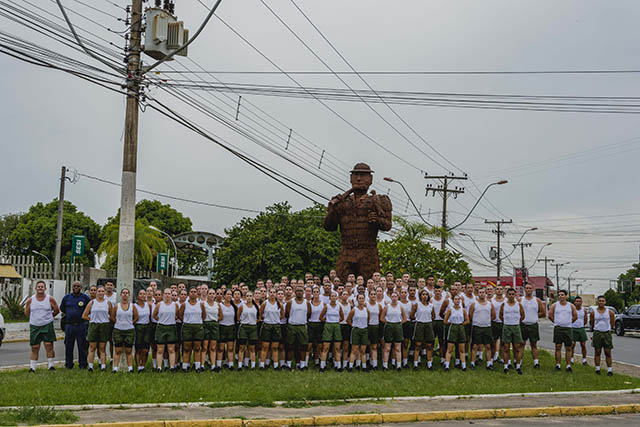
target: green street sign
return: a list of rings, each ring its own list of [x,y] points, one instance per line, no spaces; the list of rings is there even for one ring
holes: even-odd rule
[[[81,235],[73,235],[72,238],[72,244],[71,253],[72,257],[76,257],[83,256],[85,251],[85,236]]]
[[[158,253],[157,258],[157,272],[163,271],[167,271],[168,259],[168,254],[166,253]]]

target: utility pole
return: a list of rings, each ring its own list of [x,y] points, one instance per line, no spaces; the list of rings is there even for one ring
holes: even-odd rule
[[[556,269],[556,287],[558,291],[560,289],[559,280],[559,268],[570,263],[571,262],[566,262],[564,263],[555,263],[557,264],[552,263],[551,265],[555,267]]]
[[[507,221],[503,220],[495,221],[491,221],[485,220],[485,224],[496,224],[496,229],[491,231],[497,235],[497,256],[496,260],[497,272],[497,280],[496,285],[500,285],[501,267],[501,254],[500,239],[505,233],[501,230],[501,225],[506,224],[510,224],[514,221],[511,220]]]
[[[523,277],[523,285],[524,287],[524,282],[526,282],[528,277],[528,271],[526,271],[525,261],[524,256],[524,248],[527,247],[531,247],[533,243],[515,243],[517,244],[513,244],[514,249],[519,246],[520,246],[521,252],[521,259],[522,263],[521,265],[521,269]],[[514,282],[514,286],[515,288],[515,284]]]
[[[135,212],[136,192],[137,153],[138,135],[138,122],[141,68],[141,49],[142,9],[142,0],[132,0],[131,9],[131,27],[129,49],[127,53],[128,64],[127,91],[123,156],[120,219],[118,254],[117,285],[118,289],[127,289],[132,293],[134,273]]]
[[[431,191],[434,197],[436,193],[440,193],[443,199],[442,218],[441,249],[444,250],[446,246],[447,239],[446,234],[448,230],[447,225],[447,200],[450,194],[453,194],[456,199],[458,194],[464,194],[464,187],[457,187],[451,188],[449,187],[450,181],[459,180],[468,180],[467,175],[461,176],[454,176],[453,174],[441,176],[430,176],[425,172],[425,179],[434,180],[441,180],[444,182],[436,187],[429,183],[426,188],[426,196]]]
[[[549,295],[549,286],[547,285],[548,279],[548,274],[547,265],[549,262],[553,263],[554,259],[548,258],[546,255],[544,259],[537,259],[536,262],[544,261],[545,265],[545,294],[548,301]]]
[[[66,167],[62,166],[61,172],[58,205],[58,211],[56,235],[56,240],[53,270],[53,279],[58,281],[60,270],[61,247],[62,241],[63,215],[64,203],[64,198],[66,175]]]

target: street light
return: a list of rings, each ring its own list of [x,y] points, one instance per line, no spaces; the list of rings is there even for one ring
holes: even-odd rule
[[[411,197],[403,184],[399,181],[393,179],[389,177],[384,177],[383,180],[396,183],[400,185],[419,216],[423,222],[429,226],[433,227],[434,226],[424,219],[421,213],[413,201]]]
[[[39,255],[45,258],[50,265],[51,263],[51,262],[49,258],[47,256],[40,252],[34,250],[30,251],[35,254]]]
[[[475,240],[472,236],[462,232],[460,232],[459,235],[462,236],[467,237],[471,240],[478,250],[481,255],[485,260],[491,264],[492,264],[491,260],[487,259]]]
[[[453,230],[467,221],[471,214],[477,206],[489,188],[495,185],[502,185],[508,183],[508,181],[506,180],[502,180],[495,182],[488,185],[481,194],[474,205],[463,220],[461,222],[454,226],[447,229],[449,231]]]
[[[175,277],[178,273],[177,251],[177,249],[174,241],[171,236],[167,233],[152,225],[148,227],[153,230],[157,231],[163,234],[168,237],[168,238],[171,242],[174,248],[174,263],[173,276],[171,277]]]

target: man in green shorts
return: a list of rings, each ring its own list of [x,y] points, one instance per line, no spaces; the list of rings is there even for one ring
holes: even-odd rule
[[[504,371],[506,374],[511,367],[510,347],[513,346],[513,352],[516,365],[516,370],[519,375],[522,375],[521,363],[523,352],[523,342],[520,325],[524,317],[524,310],[519,302],[515,298],[515,289],[510,287],[507,291],[507,298],[500,308],[500,316],[503,320],[503,327],[501,341],[503,353],[504,367]]]
[[[606,299],[603,295],[597,297],[597,307],[590,313],[590,323],[594,332],[592,339],[594,350],[594,356],[595,370],[596,374],[600,375],[600,366],[602,349],[604,349],[607,367],[607,375],[612,377],[612,350],[613,348],[612,333],[615,323],[615,315],[610,309],[606,307]]]
[[[586,366],[587,364],[587,348],[586,343],[588,339],[585,328],[588,318],[586,314],[586,309],[582,305],[582,299],[579,295],[574,300],[574,305],[576,309],[577,319],[572,325],[572,337],[574,344],[572,350],[572,355],[575,360],[575,347],[577,343],[580,343],[582,354],[582,364]]]
[[[577,319],[577,312],[575,306],[567,300],[567,292],[564,290],[559,290],[557,294],[559,300],[549,308],[548,319],[554,323],[553,341],[555,345],[556,370],[561,371],[562,346],[564,345],[565,349],[566,371],[572,373],[571,363],[573,342],[572,333],[572,325]]]
[[[30,327],[30,344],[31,348],[30,363],[30,372],[35,372],[41,343],[44,342],[48,365],[48,370],[54,370],[54,359],[55,355],[53,343],[56,339],[53,322],[55,317],[60,311],[57,303],[54,298],[46,294],[46,283],[41,280],[36,283],[36,294],[26,301],[24,312],[29,319]]]
[[[304,299],[304,290],[302,286],[297,286],[295,290],[295,298],[287,303],[285,311],[285,316],[288,320],[286,343],[289,350],[287,356],[287,369],[292,370],[292,357],[295,351],[297,364],[300,370],[307,370],[306,361],[306,352],[308,344],[308,335],[307,324],[308,320],[311,315],[311,306],[310,302]]]

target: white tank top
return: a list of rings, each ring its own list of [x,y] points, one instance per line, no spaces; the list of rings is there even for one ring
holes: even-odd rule
[[[500,301],[496,301],[495,296],[491,301],[492,304],[494,308],[496,315],[496,317],[494,321],[497,323],[503,323],[503,321],[501,317],[500,316],[500,309],[503,304],[505,300]]]
[[[291,302],[291,306],[289,316],[289,324],[294,325],[306,325],[307,321],[307,316],[308,312],[307,301],[303,300],[300,304],[294,298]]]
[[[449,309],[451,314],[450,315],[448,320],[450,324],[463,324],[464,322],[464,308],[461,307],[457,309],[452,304],[450,308]]]
[[[138,313],[138,319],[136,322],[136,324],[144,325],[149,324],[151,315],[151,306],[145,301],[143,307],[136,303],[136,309]]]
[[[339,323],[340,321],[340,314],[341,306],[337,303],[335,304],[337,305],[333,306],[331,304],[327,304],[326,307],[325,319],[326,323]]]
[[[521,302],[524,310],[525,316],[522,323],[528,325],[537,324],[539,319],[538,315],[539,309],[538,301],[536,297],[532,297],[530,300],[524,297]]]
[[[367,301],[366,306],[370,314],[368,324],[371,325],[379,325],[379,320],[380,306],[377,302],[371,305],[369,301]]]
[[[226,306],[223,302],[220,306],[221,306],[222,314],[222,318],[220,321],[220,325],[226,326],[230,326],[235,325],[235,310],[233,306],[233,305]]]
[[[245,304],[242,309],[240,316],[240,324],[247,325],[257,325],[257,308],[255,304],[252,304],[251,307]]]
[[[554,326],[565,327],[572,327],[572,303],[566,302],[564,306],[558,302],[555,303],[554,316]]]
[[[117,302],[117,295],[114,291],[111,296],[105,295],[104,299],[112,304],[112,306],[115,306]]]
[[[572,328],[583,328],[585,325],[586,308],[582,307],[581,308],[576,310],[577,312],[577,317],[576,321],[572,323]]]
[[[50,296],[45,294],[45,297],[43,301],[38,301],[35,295],[31,297],[30,314],[29,323],[34,326],[43,326],[47,325],[53,321],[53,312],[51,307]]]
[[[183,322],[186,324],[203,324],[202,315],[202,308],[201,304],[198,299],[195,304],[191,304],[188,300],[184,304]]]
[[[321,301],[317,306],[310,302],[311,308],[311,314],[309,320],[309,322],[318,323],[320,322],[320,315],[324,307],[324,305]]]
[[[154,311],[155,313],[155,308],[157,304],[155,302],[151,304],[151,314],[150,321],[153,323],[157,323],[157,319],[156,321],[154,317],[153,316]]]
[[[594,311],[594,330],[601,332],[607,332],[611,331],[610,318],[610,310],[606,307],[604,313],[600,313],[596,308]]]
[[[517,301],[512,305],[505,301],[503,305],[503,309],[504,325],[519,325],[521,316],[520,311],[520,303]]]
[[[440,311],[443,304],[446,299],[446,297],[442,296],[440,300],[436,300],[435,297],[431,299],[431,303],[433,306],[435,314],[435,320],[443,320],[443,319],[440,315]]]
[[[428,323],[432,322],[433,304],[429,303],[425,305],[420,300],[417,304],[415,315],[415,321],[422,323]]]
[[[363,329],[367,328],[368,324],[368,311],[366,306],[361,309],[356,306],[353,310],[354,310],[354,314],[352,318],[352,327],[355,328]]]
[[[158,304],[159,308],[158,309],[158,324],[163,325],[176,325],[176,311],[177,303],[172,301],[168,305],[163,301]]]
[[[351,310],[351,308],[350,304],[343,304],[340,302],[336,303],[342,308],[343,316],[343,320],[339,323],[343,324],[347,324],[347,317]]]
[[[219,316],[220,307],[219,303],[218,303],[214,301],[213,305],[208,305],[210,304],[206,301],[204,302],[205,312],[205,321],[209,322],[212,321],[218,322]]]
[[[469,311],[471,306],[475,301],[476,300],[474,296],[468,297],[467,296],[464,292],[462,295],[464,302],[465,310],[469,315]]]
[[[267,300],[264,304],[264,311],[261,316],[264,317],[264,322],[268,325],[280,325],[280,307],[277,301],[272,304]]]
[[[97,299],[93,299],[92,305],[89,316],[90,318],[90,323],[106,323],[110,322],[109,309],[109,303],[105,298],[101,303]]]
[[[394,307],[391,303],[387,305],[386,312],[385,321],[388,323],[398,323],[402,322],[402,318],[401,307],[400,303],[399,303]]]
[[[129,302],[129,306],[127,310],[125,310],[121,307],[121,303],[116,305],[116,320],[114,325],[114,329],[123,330],[129,330],[134,329],[133,318],[133,304]]]
[[[473,326],[484,327],[491,327],[491,313],[492,305],[487,301],[483,304],[478,301],[474,302],[474,311],[472,321]]]
[[[413,307],[413,303],[411,301],[407,301],[406,303],[399,301],[398,304],[402,307],[404,311],[408,321],[410,320],[409,317]]]

